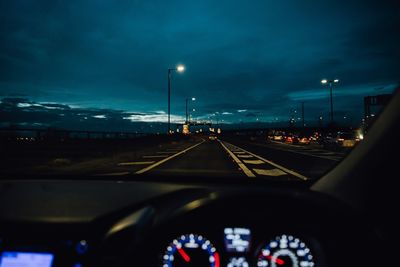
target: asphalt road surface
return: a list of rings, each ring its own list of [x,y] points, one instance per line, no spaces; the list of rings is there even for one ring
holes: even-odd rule
[[[161,176],[193,176],[216,177],[247,178],[251,179],[260,178],[279,180],[308,180],[320,177],[338,163],[346,155],[338,152],[333,152],[310,146],[298,146],[279,143],[256,142],[244,141],[239,138],[233,139],[209,140],[206,136],[192,139],[188,142],[184,142],[139,156],[133,159],[116,163],[112,171],[95,174],[100,176],[113,175],[128,175],[139,174]]]
[[[328,151],[314,145],[292,145],[276,142],[268,142],[264,140],[253,140],[237,136],[223,137],[217,140],[209,140],[208,135],[203,135],[185,139],[171,140],[155,144],[151,146],[147,145],[141,147],[135,146],[123,152],[116,152],[112,155],[96,157],[88,155],[87,159],[65,158],[58,158],[39,164],[35,164],[34,170],[28,171],[53,175],[59,174],[89,176],[95,177],[122,176],[128,180],[129,176],[142,175],[167,176],[182,176],[190,178],[195,176],[206,177],[244,179],[303,180],[317,179],[336,165],[345,155],[344,153]]]

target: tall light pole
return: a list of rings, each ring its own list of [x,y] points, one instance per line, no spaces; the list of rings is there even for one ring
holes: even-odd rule
[[[186,98],[186,124],[190,123],[189,122],[188,117],[188,102],[189,98]],[[192,97],[191,100],[194,101],[197,99],[194,97]]]
[[[171,81],[172,71],[182,72],[186,69],[185,68],[183,65],[179,65],[175,68],[168,68],[168,134],[172,133],[171,132],[170,123],[170,97]]]
[[[333,117],[334,117],[333,114],[333,101],[332,90],[332,86],[334,83],[338,83],[339,81],[339,79],[330,80],[324,79],[320,81],[322,82],[320,83],[325,84],[329,84],[330,92],[330,110],[331,108],[330,117],[331,123],[332,125],[334,120]]]

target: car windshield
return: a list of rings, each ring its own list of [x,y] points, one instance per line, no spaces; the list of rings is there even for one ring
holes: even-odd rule
[[[318,179],[343,160],[352,149],[368,138],[368,130],[399,85],[400,39],[400,10],[398,1],[333,0],[321,1],[175,1],[91,1],[79,0],[63,1],[13,0],[0,2],[0,178],[7,179],[13,177],[31,178],[38,177],[57,178],[63,176],[77,178],[134,179],[138,177],[188,177],[194,177],[255,178],[277,181],[305,181]]]

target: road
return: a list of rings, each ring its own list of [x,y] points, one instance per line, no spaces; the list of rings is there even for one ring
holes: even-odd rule
[[[97,177],[118,176],[126,176],[146,175],[159,177],[166,176],[194,177],[195,176],[211,178],[226,177],[234,179],[306,180],[319,178],[338,163],[346,155],[343,153],[328,151],[314,145],[301,146],[248,138],[238,136],[222,137],[217,140],[209,140],[207,135],[181,139],[177,138],[163,141],[150,145],[146,143],[141,146],[135,144],[123,151],[117,151],[112,155],[94,157],[92,152],[87,152],[87,158],[82,154],[85,149],[82,142],[81,158],[72,157],[64,157],[47,160],[40,164],[36,164],[32,169],[24,168],[23,158],[18,158],[18,163],[20,167],[16,168],[11,165],[9,169],[13,172],[23,171],[27,173],[34,173],[55,175],[60,174]]]
[[[178,143],[151,151],[131,159],[117,162],[112,171],[95,174],[100,176],[115,175],[136,175],[141,174],[159,176],[188,176],[247,178],[251,179],[260,178],[279,180],[304,180],[315,179],[321,176],[338,163],[345,155],[341,153],[328,151],[310,146],[299,146],[268,142],[252,142],[236,138],[230,138],[215,140],[209,140],[206,136],[194,138],[189,141]]]

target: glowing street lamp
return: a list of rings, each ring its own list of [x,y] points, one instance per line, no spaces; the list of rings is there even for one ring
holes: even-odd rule
[[[172,133],[171,132],[170,125],[170,95],[171,87],[170,83],[171,79],[172,71],[176,71],[180,73],[184,72],[185,71],[185,67],[183,65],[179,65],[175,68],[168,68],[168,134]]]
[[[186,98],[186,124],[190,123],[189,117],[187,116],[189,116],[188,109],[188,104],[189,98]],[[196,98],[194,97],[191,98],[192,101],[196,101]]]
[[[324,79],[322,79],[321,82],[323,84],[329,84],[330,92],[330,102],[331,110],[330,114],[331,120],[331,124],[333,124],[333,103],[332,88],[332,84],[340,82],[339,81],[339,79],[330,80]]]
[[[176,69],[177,72],[184,72],[185,70],[185,66],[181,65],[178,65]]]

